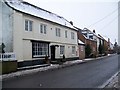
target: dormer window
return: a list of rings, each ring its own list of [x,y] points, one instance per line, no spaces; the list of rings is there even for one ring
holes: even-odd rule
[[[89,36],[90,39],[93,39],[93,36]]]
[[[87,38],[87,33],[85,33],[84,34]]]

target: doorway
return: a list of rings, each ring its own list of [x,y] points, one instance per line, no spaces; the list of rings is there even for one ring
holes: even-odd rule
[[[55,46],[53,44],[51,47],[51,61],[55,61]]]

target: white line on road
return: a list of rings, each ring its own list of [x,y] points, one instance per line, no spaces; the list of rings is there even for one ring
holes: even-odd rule
[[[109,79],[102,85],[100,86],[97,87],[99,88],[105,88],[113,79],[117,76],[119,72],[116,73]]]

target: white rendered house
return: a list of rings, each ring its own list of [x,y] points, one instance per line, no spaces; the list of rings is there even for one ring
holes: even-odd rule
[[[78,45],[77,36],[77,30],[64,18],[60,16],[46,10],[42,9],[38,7],[23,1],[17,0],[4,0],[7,2],[4,2],[0,1],[0,17],[2,21],[0,22],[0,26],[2,29],[2,34],[0,38],[1,40],[5,45],[5,52],[14,52],[18,61],[18,62],[25,61],[32,61],[37,60],[39,61],[44,59],[46,57],[44,56],[49,56],[49,59],[53,60],[55,59],[59,59],[63,58],[63,54],[64,55],[66,59],[75,59],[79,57]]]

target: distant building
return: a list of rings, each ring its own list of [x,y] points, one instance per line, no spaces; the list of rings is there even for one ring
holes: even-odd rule
[[[92,50],[92,53],[95,57],[97,53],[97,37],[94,30],[94,32],[93,32],[90,30],[86,28],[85,27],[82,31],[83,36],[86,38],[85,44],[88,45],[86,44],[90,45],[90,46]]]
[[[104,39],[99,33],[97,36],[97,51],[98,53],[96,54],[100,54],[99,49],[101,43],[101,47],[102,45],[104,48],[105,41],[104,43]]]
[[[110,39],[106,37],[102,36],[99,34],[97,35],[100,36],[102,40],[103,44],[102,43],[103,47],[103,55],[104,53],[108,54],[109,52],[108,53],[110,46]]]
[[[84,30],[80,29],[77,30],[79,30],[78,35],[78,39],[82,41],[84,43],[86,44],[84,45],[89,45],[91,49],[91,56],[92,54],[96,56],[97,52],[97,39],[95,34],[88,29],[86,28],[82,29]]]
[[[64,54],[66,59],[77,59],[79,56],[78,46],[77,31],[66,19],[53,13],[33,5],[26,2],[21,2],[21,0],[6,0],[6,2],[4,2],[0,1],[0,28],[2,28],[2,32],[3,38],[2,36],[2,41],[5,45],[5,52],[14,52],[19,63],[20,62],[24,62],[24,61],[29,64],[33,62],[38,63],[42,61],[47,55],[51,60],[55,61],[54,60],[62,59]]]

